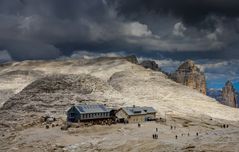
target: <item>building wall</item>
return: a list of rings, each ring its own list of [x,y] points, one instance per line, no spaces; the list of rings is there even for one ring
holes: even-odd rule
[[[121,109],[116,113],[116,117],[119,119],[123,119],[121,118],[128,119],[128,115]]]
[[[79,113],[79,112],[74,106],[68,110],[67,113],[67,121],[74,122],[78,122],[84,120],[82,121],[86,120],[101,119],[107,119],[111,117],[110,114],[110,112],[94,113],[89,113],[85,114]]]
[[[135,116],[131,116],[128,118],[128,122],[131,123],[135,123],[144,122],[145,120],[145,116],[147,115],[133,115]]]
[[[67,112],[67,121],[73,122],[77,122],[80,118],[80,114],[76,108],[74,107],[70,108]]]
[[[81,120],[85,120],[98,119],[103,119],[110,118],[110,112],[106,112],[102,113],[93,113],[81,114],[81,118],[80,116]]]
[[[156,113],[150,113],[152,114],[148,114],[144,117],[154,119],[156,118]]]
[[[147,115],[140,115],[128,116],[124,110],[120,109],[122,110],[120,110],[116,113],[116,117],[119,119],[124,119],[128,121],[129,123],[133,123],[144,122],[145,120],[145,116]]]
[[[126,112],[124,110],[120,109],[116,114],[116,117],[119,119],[123,119],[128,120],[129,123],[134,123],[145,122],[146,120],[146,118],[150,118],[152,119],[156,118],[156,113],[152,113],[141,115],[136,115],[128,116]]]

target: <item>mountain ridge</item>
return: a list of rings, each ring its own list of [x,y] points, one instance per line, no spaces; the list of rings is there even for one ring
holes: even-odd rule
[[[83,148],[88,151],[92,151],[92,144],[97,147],[101,146],[103,151],[107,150],[106,144],[115,151],[119,151],[119,148],[112,148],[112,144],[124,147],[133,147],[125,143],[134,141],[142,144],[146,152],[151,150],[147,147],[152,147],[152,130],[159,127],[160,139],[161,143],[166,143],[168,147],[166,151],[173,151],[175,144],[175,135],[188,134],[190,130],[190,136],[180,137],[181,139],[185,138],[184,144],[178,143],[181,147],[187,146],[189,143],[198,146],[198,138],[208,145],[208,138],[210,137],[211,146],[219,140],[225,137],[223,141],[227,141],[228,133],[233,141],[238,142],[238,135],[233,132],[238,131],[239,112],[238,109],[222,105],[215,100],[187,86],[175,82],[166,75],[159,71],[154,71],[128,61],[124,59],[100,58],[101,59],[53,61],[45,61],[37,62],[31,61],[15,63],[0,68],[0,81],[2,92],[6,88],[14,92],[10,95],[5,97],[6,100],[0,110],[0,137],[4,140],[0,140],[1,145],[0,150],[29,149],[29,151],[40,150],[49,151],[58,149],[67,148],[68,145],[79,144],[75,146],[78,150]],[[126,106],[151,106],[157,110],[157,117],[167,119],[166,123],[149,122],[144,124],[140,127],[134,124],[120,124],[108,126],[93,126],[74,128],[74,125],[66,131],[62,131],[60,128],[65,126],[66,112],[71,106],[79,103],[96,103],[105,104],[110,107],[118,108]],[[42,121],[47,115],[57,120],[51,124]],[[221,124],[229,124],[230,128],[222,131]],[[174,125],[178,129],[170,130],[170,125]],[[154,145],[158,145],[159,141],[154,140]],[[199,136],[193,135],[197,132],[201,132]],[[55,145],[60,142],[61,148]],[[225,133],[218,136],[218,132]],[[230,146],[226,142],[222,145]],[[93,139],[98,139],[97,144]],[[40,71],[41,75],[35,74]],[[140,131],[146,131],[144,134]],[[201,138],[203,133],[205,137]],[[206,147],[203,149],[212,149]],[[216,148],[221,148],[221,145]]]
[[[232,112],[231,116],[226,115],[221,111],[228,111],[230,108],[224,106],[219,104],[213,99],[206,96],[186,86],[177,83],[167,78],[162,72],[149,70],[142,67],[140,65],[134,64],[124,59],[118,58],[100,58],[88,60],[85,59],[81,60],[49,61],[28,61],[15,63],[9,66],[0,69],[0,75],[9,72],[19,70],[35,70],[40,71],[45,76],[40,76],[40,79],[54,75],[70,75],[68,74],[77,75],[89,75],[96,78],[112,87],[114,94],[103,94],[100,98],[104,97],[108,99],[112,98],[108,104],[120,106],[121,105],[129,106],[134,105],[143,105],[141,106],[151,105],[157,109],[159,114],[162,115],[169,111],[179,114],[193,116],[207,115],[210,117],[214,117],[220,119],[235,120],[239,119],[239,111]],[[33,79],[29,79],[29,84],[34,83]],[[115,94],[115,99],[111,96]],[[70,101],[65,102],[70,104]],[[238,115],[237,117],[232,115]]]

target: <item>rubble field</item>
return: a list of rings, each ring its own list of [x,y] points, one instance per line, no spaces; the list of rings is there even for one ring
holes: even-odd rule
[[[153,122],[149,122],[141,123],[141,127],[138,127],[138,124],[130,124],[98,125],[86,127],[71,127],[65,131],[61,130],[59,126],[51,126],[47,129],[43,126],[32,127],[15,133],[7,134],[3,137],[0,138],[1,143],[0,151],[8,150],[12,152],[17,151],[35,152],[46,151],[73,152],[80,152],[85,151],[89,152],[102,151],[106,152],[109,151],[128,151],[143,152],[156,151],[154,152],[163,151],[213,151],[217,152],[220,151],[227,152],[239,150],[239,127],[235,124],[226,124],[228,122],[222,122],[214,120],[209,120],[203,121],[190,119],[174,118],[165,123]],[[153,134],[158,134],[158,139],[152,139]],[[224,123],[225,124],[228,128],[223,128]]]

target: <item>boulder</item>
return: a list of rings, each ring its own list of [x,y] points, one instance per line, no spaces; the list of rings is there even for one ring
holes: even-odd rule
[[[57,120],[56,119],[55,117],[48,114],[46,114],[40,117],[40,122],[43,123],[51,124],[52,123]]]
[[[141,61],[140,65],[147,69],[150,69],[156,71],[160,71],[160,69],[157,63],[155,61],[147,60],[146,60],[142,62]]]
[[[49,124],[53,123],[55,120],[56,119],[52,117],[48,117],[50,118],[47,118],[46,122]]]

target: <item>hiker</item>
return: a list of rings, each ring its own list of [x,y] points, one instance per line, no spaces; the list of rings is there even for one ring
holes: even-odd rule
[[[197,131],[196,136],[198,136],[199,135]]]
[[[227,123],[227,128],[229,128],[229,125]]]
[[[138,123],[138,127],[141,127],[141,125],[142,124]]]
[[[173,127],[171,124],[171,129],[172,131]]]
[[[158,132],[158,128],[156,128],[156,132]]]
[[[178,137],[176,134],[175,138],[177,139]]]

